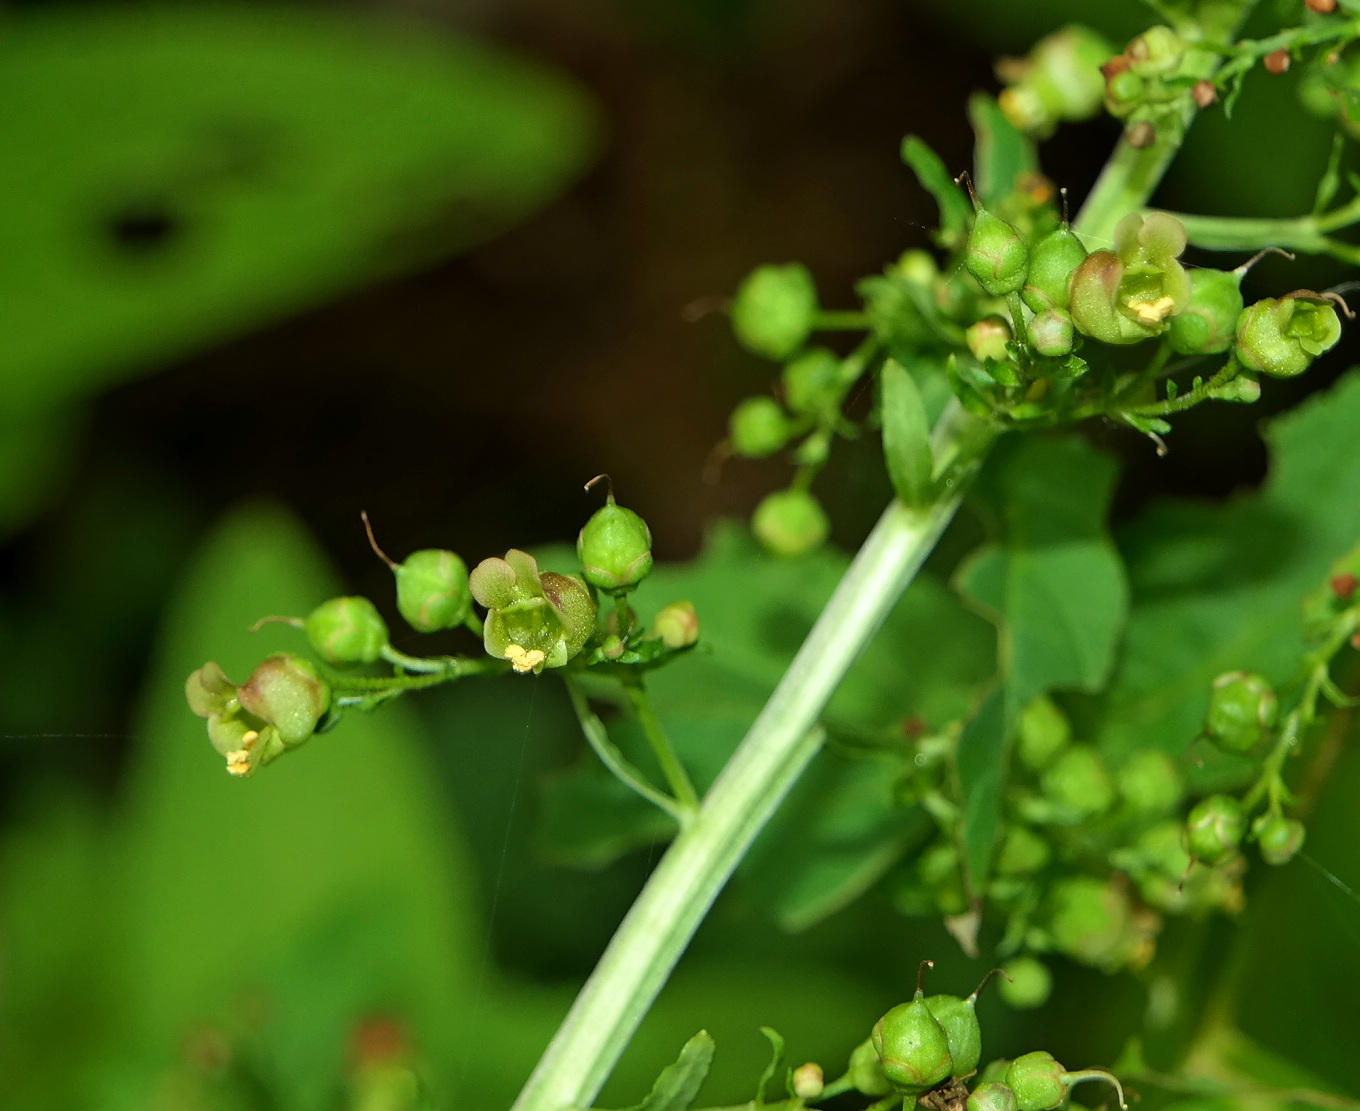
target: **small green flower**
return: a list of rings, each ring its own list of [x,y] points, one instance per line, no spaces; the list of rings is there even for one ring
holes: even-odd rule
[[[1114,251],[1102,250],[1091,253],[1073,275],[1070,288],[1070,311],[1077,330],[1102,342],[1121,345],[1135,343],[1166,331],[1170,319],[1189,305],[1191,297],[1191,280],[1178,258],[1187,243],[1184,228],[1172,215],[1158,212],[1145,217],[1132,212],[1116,226]]]
[[[1300,374],[1320,355],[1336,345],[1341,336],[1341,323],[1332,299],[1308,290],[1299,290],[1277,299],[1267,298],[1252,304],[1243,311],[1237,324],[1235,351],[1240,362],[1250,370],[1276,377],[1291,377]]]
[[[595,630],[596,606],[585,583],[575,577],[549,572],[539,572],[535,558],[525,552],[512,548],[503,559],[494,557],[483,561],[471,572],[469,586],[474,598],[488,610],[484,628],[484,645],[489,655],[509,661],[516,672],[523,674],[562,666],[580,652]]]

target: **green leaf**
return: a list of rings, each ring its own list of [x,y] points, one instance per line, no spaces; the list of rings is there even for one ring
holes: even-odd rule
[[[919,137],[907,136],[902,143],[901,158],[914,172],[923,188],[934,197],[940,209],[940,224],[936,239],[942,246],[950,247],[962,242],[973,217],[973,209],[966,196],[937,154]]]
[[[706,1031],[700,1031],[686,1043],[676,1061],[664,1069],[658,1077],[648,1097],[627,1111],[689,1111],[711,1067],[715,1046],[713,1040]]]
[[[930,501],[934,466],[927,413],[920,393],[911,375],[895,360],[889,359],[882,367],[880,383],[883,445],[887,470],[898,498],[909,507],[919,507]]]
[[[1128,589],[1118,553],[1104,526],[1116,473],[1115,463],[1073,436],[1059,438],[1015,437],[1000,443],[979,481],[977,495],[996,522],[997,540],[970,557],[960,569],[956,585],[998,624],[1002,683],[1001,709],[991,708],[963,734],[959,754],[961,785],[965,801],[966,859],[975,888],[984,879],[997,825],[997,774],[1004,776],[1006,749],[1020,711],[1036,696],[1059,687],[1097,692],[1109,673],[1128,606]]]
[[[1037,173],[1039,168],[1037,154],[1033,142],[1010,123],[993,97],[984,93],[975,93],[968,100],[968,114],[976,136],[974,163],[974,184],[983,205],[990,208],[996,206],[1016,190],[1022,175]]]

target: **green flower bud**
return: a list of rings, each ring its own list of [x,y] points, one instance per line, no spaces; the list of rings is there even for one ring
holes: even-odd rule
[[[231,684],[218,665],[210,662],[191,674],[186,684],[186,696],[193,713],[207,719],[210,742],[226,760],[229,773],[238,777],[247,776],[282,753],[307,741],[331,708],[331,690],[310,661],[284,653],[264,660],[239,689]]]
[[[1104,101],[1107,111],[1116,118],[1123,119],[1128,117],[1142,105],[1147,95],[1148,86],[1145,78],[1132,70],[1128,56],[1121,54],[1110,59],[1101,69],[1105,81]]]
[[[1130,758],[1119,771],[1117,779],[1119,794],[1133,810],[1148,814],[1159,814],[1167,812],[1179,802],[1183,790],[1182,778],[1176,764],[1165,752],[1146,748]]]
[[[1023,236],[1015,227],[984,209],[978,209],[969,237],[964,262],[965,267],[988,295],[1002,296],[1019,291],[1024,286],[1029,260],[1029,252]]]
[[[981,1030],[975,1011],[976,996],[971,996],[966,999],[950,995],[935,995],[924,998],[927,1008],[945,1032],[950,1056],[953,1062],[951,1075],[957,1077],[967,1076],[975,1071],[981,1057]]]
[[[699,619],[694,605],[688,601],[678,601],[663,607],[657,614],[652,626],[652,635],[662,640],[666,647],[675,650],[688,647],[697,642],[700,631]]]
[[[1051,850],[1048,842],[1027,827],[1019,824],[1012,824],[1007,828],[997,855],[995,869],[999,875],[1030,875],[1042,869],[1048,862],[1051,856]]]
[[[1041,782],[1045,796],[1078,818],[1087,818],[1103,813],[1113,804],[1115,793],[1114,785],[1098,753],[1089,745],[1076,745],[1067,749],[1042,773]]]
[[[1004,1083],[993,1081],[985,1081],[976,1085],[966,1100],[966,1111],[1017,1111],[1018,1105],[1014,1091]]]
[[[1090,30],[1073,24],[1045,37],[1033,48],[1028,58],[1017,65],[1013,63],[998,68],[998,74],[1010,85],[998,98],[1000,107],[1012,124],[1021,130],[1047,137],[1060,120],[1084,120],[1094,116],[1101,109],[1105,86],[1100,67],[1114,53],[1108,43]]]
[[[1220,271],[1205,268],[1189,271],[1190,297],[1187,306],[1169,320],[1166,336],[1167,341],[1172,350],[1182,355],[1211,354],[1227,351],[1234,342],[1238,320],[1243,310],[1243,300],[1240,287],[1241,275],[1234,271]]]
[[[885,1096],[893,1090],[893,1085],[885,1076],[880,1056],[871,1039],[866,1039],[853,1050],[850,1056],[847,1073],[849,1081],[856,1090],[869,1097],[878,1097]]]
[[[1187,48],[1187,42],[1169,27],[1158,25],[1150,28],[1132,40],[1126,48],[1125,54],[1133,71],[1144,77],[1163,77],[1176,73],[1184,60]]]
[[[879,1056],[884,1074],[895,1089],[905,1095],[918,1095],[934,1087],[953,1075],[953,1063],[945,1030],[931,1012],[924,1000],[919,998],[893,1008],[876,1023],[871,1034],[871,1041]]]
[[[797,1099],[805,1101],[818,1099],[824,1090],[825,1082],[823,1070],[817,1063],[808,1062],[793,1071],[790,1079],[792,1092]]]
[[[397,607],[402,616],[413,629],[425,633],[459,627],[466,622],[471,611],[472,597],[468,588],[468,570],[462,559],[452,551],[437,549],[425,549],[413,553],[393,568],[397,589]]]
[[[1006,361],[1008,357],[1007,346],[1013,337],[1009,322],[1000,316],[991,315],[980,319],[965,330],[965,340],[970,351],[979,362],[990,359],[1000,362]]]
[[[1245,755],[1259,744],[1267,731],[1274,728],[1278,715],[1278,700],[1269,683],[1259,674],[1239,671],[1222,674],[1214,680],[1204,732],[1221,750]]]
[[[596,629],[596,606],[584,582],[574,577],[550,572],[539,573],[535,558],[521,550],[511,549],[502,560],[494,557],[483,561],[471,572],[469,586],[474,598],[488,610],[484,628],[484,645],[489,655],[510,661],[516,673],[525,673],[563,666],[580,651]]]
[[[1071,352],[1075,344],[1075,330],[1072,318],[1067,312],[1059,309],[1050,309],[1041,312],[1032,319],[1028,327],[1029,345],[1037,354],[1047,357],[1060,357]]]
[[[758,506],[753,516],[752,527],[754,534],[771,554],[784,558],[791,558],[812,550],[824,542],[829,532],[829,522],[823,509],[811,494],[797,489],[789,489],[768,494]]]
[[[1014,1091],[1018,1111],[1048,1111],[1059,1106],[1066,1099],[1069,1088],[1064,1067],[1045,1051],[1036,1051],[1020,1056],[1013,1060],[1006,1073],[1006,1084]]]
[[[999,985],[998,990],[1004,1002],[1016,1009],[1032,1009],[1042,1006],[1049,998],[1052,988],[1052,976],[1047,966],[1033,956],[1026,955],[1014,958],[1005,964],[1003,970],[1006,974]]]
[[[1246,819],[1241,804],[1234,798],[1224,795],[1212,795],[1200,801],[1189,813],[1186,824],[1187,848],[1196,859],[1212,866],[1230,858],[1236,851],[1246,830]]]
[[[1048,932],[1056,950],[1094,967],[1110,970],[1122,967],[1140,957],[1140,938],[1128,897],[1121,886],[1085,875],[1060,880],[1050,888],[1048,904]]]
[[[729,434],[733,449],[739,455],[749,458],[763,458],[785,447],[794,432],[794,426],[777,401],[769,397],[750,397],[738,404],[729,421]]]
[[[1186,244],[1184,228],[1177,219],[1165,213],[1153,213],[1145,218],[1132,212],[1118,224],[1115,234],[1116,251],[1093,251],[1074,273],[1070,288],[1070,312],[1078,330],[1104,343],[1130,344],[1165,332],[1168,320],[1190,303],[1190,278],[1177,259]]]
[[[386,625],[373,603],[362,596],[346,596],[332,599],[322,603],[303,621],[303,627],[312,646],[327,662],[337,666],[372,663],[379,659],[382,651],[390,642]]]
[[[1305,839],[1306,831],[1302,823],[1293,819],[1288,819],[1277,813],[1268,813],[1259,817],[1252,825],[1252,833],[1257,841],[1262,859],[1269,865],[1282,865],[1289,862],[1301,849]]]
[[[1071,741],[1071,728],[1066,718],[1050,698],[1042,696],[1029,703],[1022,712],[1018,727],[1017,754],[1022,764],[1032,771],[1038,771],[1047,766]]]
[[[793,263],[781,266],[769,265],[759,267],[744,280],[736,293],[731,312],[733,327],[739,341],[751,351],[782,362],[803,345],[811,331],[818,306],[817,292],[811,273],[801,264]]]
[[[1340,340],[1341,324],[1334,305],[1327,297],[1301,289],[1278,299],[1264,299],[1247,306],[1236,325],[1236,356],[1248,369],[1276,377],[1291,377],[1302,373],[1316,357],[1333,347]]]
[[[1024,303],[1037,314],[1050,309],[1066,309],[1069,303],[1069,288],[1074,273],[1089,254],[1075,233],[1065,225],[1044,236],[1033,249],[1025,286],[1021,294]]]
[[[598,589],[612,596],[624,595],[638,585],[652,570],[651,533],[644,520],[636,513],[615,503],[611,494],[606,505],[592,515],[578,535],[577,550],[585,580]]]
[[[782,373],[782,380],[785,402],[794,413],[806,415],[819,415],[833,412],[839,408],[841,397],[840,361],[835,354],[825,348],[818,347],[807,350],[785,366]]]

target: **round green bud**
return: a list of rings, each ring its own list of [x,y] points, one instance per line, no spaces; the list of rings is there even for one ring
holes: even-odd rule
[[[1045,796],[1078,818],[1087,818],[1103,813],[1113,804],[1115,796],[1114,785],[1102,759],[1093,747],[1086,745],[1075,745],[1063,752],[1041,774],[1041,783]]]
[[[829,532],[829,522],[823,508],[812,495],[803,490],[789,489],[768,494],[759,504],[752,518],[753,532],[768,552],[782,558],[791,558],[812,550],[824,542]]]
[[[951,1075],[958,1077],[967,1076],[976,1070],[981,1054],[981,1030],[975,1011],[975,997],[970,997],[966,999],[950,995],[936,995],[924,998],[926,1006],[945,1032],[953,1065]]]
[[[1006,1073],[1005,1083],[1015,1094],[1017,1111],[1050,1111],[1064,1102],[1070,1088],[1064,1067],[1045,1051],[1036,1051],[1014,1058]]]
[[[593,514],[578,535],[577,550],[585,580],[598,589],[613,596],[626,594],[640,583],[652,570],[651,533],[645,522],[637,513],[614,503],[611,496],[607,504]]]
[[[1302,823],[1279,814],[1266,813],[1253,822],[1252,831],[1257,841],[1262,859],[1270,865],[1281,865],[1289,862],[1301,849],[1305,839],[1306,832]]]
[[[1142,105],[1147,92],[1147,80],[1131,69],[1126,55],[1119,55],[1107,62],[1103,70],[1105,78],[1104,99],[1105,106],[1111,115],[1120,119],[1128,117]]]
[[[1223,751],[1241,754],[1248,753],[1260,743],[1267,731],[1274,728],[1278,717],[1278,700],[1270,684],[1260,674],[1238,671],[1223,674],[1214,679],[1204,733]]]
[[[1049,998],[1052,988],[1052,976],[1047,966],[1033,956],[1026,955],[1017,957],[1006,963],[1003,970],[1006,974],[997,988],[1002,1000],[1015,1009],[1032,1009],[1042,1006]]]
[[[833,411],[839,407],[841,396],[840,361],[834,353],[825,348],[818,347],[807,350],[785,366],[781,376],[785,401],[794,414],[817,415]]]
[[[1065,225],[1047,234],[1034,246],[1025,285],[1021,293],[1024,303],[1037,314],[1053,309],[1066,309],[1069,303],[1069,288],[1074,273],[1089,254],[1075,233]]]
[[[1075,345],[1075,329],[1071,315],[1060,309],[1048,309],[1036,315],[1030,322],[1028,329],[1029,345],[1037,354],[1047,357],[1060,357],[1070,353]]]
[[[738,404],[729,421],[729,434],[733,449],[737,454],[747,458],[760,458],[768,456],[785,447],[794,431],[793,424],[777,401],[769,397],[750,397]]]
[[[312,646],[327,662],[338,666],[372,663],[379,659],[382,651],[389,643],[389,634],[384,621],[371,601],[361,596],[348,596],[331,599],[318,606],[303,622],[303,628]]]
[[[471,612],[472,596],[468,587],[468,570],[462,559],[452,551],[437,549],[425,549],[413,553],[393,568],[397,589],[397,607],[402,616],[413,629],[426,633],[463,626]]]
[[[1187,42],[1170,28],[1162,25],[1155,25],[1135,38],[1126,47],[1125,54],[1133,71],[1144,77],[1163,77],[1173,74],[1181,66],[1187,51]]]
[[[893,1091],[893,1086],[884,1074],[880,1056],[871,1039],[866,1039],[853,1050],[850,1056],[847,1073],[849,1081],[856,1090],[869,1097],[882,1097]]]
[[[995,1081],[985,1081],[976,1085],[966,1100],[966,1111],[1017,1111],[1018,1107],[1017,1097],[1012,1089],[1003,1083]]]
[[[971,354],[980,361],[989,359],[997,361],[1006,361],[1008,357],[1007,347],[1013,337],[1009,322],[1000,316],[991,315],[983,318],[968,327],[965,332],[965,340]]]
[[[802,1101],[814,1100],[820,1097],[825,1087],[825,1080],[822,1068],[816,1063],[808,1062],[793,1070],[790,1080],[793,1096]]]
[[[242,710],[275,728],[285,747],[293,747],[302,743],[312,736],[318,723],[330,707],[332,692],[312,662],[297,656],[280,653],[267,659],[258,665],[237,693]]]
[[[1235,853],[1246,830],[1246,818],[1241,804],[1234,798],[1224,795],[1214,795],[1201,800],[1189,813],[1186,823],[1187,848],[1193,857],[1209,865],[1221,863]]]
[[[1048,904],[1048,932],[1055,949],[1082,962],[1098,968],[1111,969],[1122,967],[1134,957],[1138,939],[1128,897],[1121,886],[1088,876],[1077,876],[1058,881],[1050,888]]]
[[[658,612],[653,622],[652,635],[662,640],[666,647],[675,650],[688,647],[697,642],[701,630],[695,606],[690,601],[679,601],[667,605]]]
[[[988,295],[1002,296],[1019,291],[1025,283],[1029,260],[1029,251],[1023,236],[1015,227],[984,209],[980,209],[976,214],[969,237],[964,262],[965,267]]]
[[[1027,705],[1023,711],[1019,723],[1017,741],[1017,755],[1023,765],[1032,771],[1040,771],[1071,743],[1071,728],[1066,718],[1053,701],[1045,696],[1041,696]]]
[[[751,351],[782,362],[803,345],[811,331],[818,306],[817,292],[811,273],[800,263],[784,265],[767,265],[757,268],[742,283],[735,296],[731,312],[733,327],[739,341]]]
[[[1341,323],[1334,306],[1329,299],[1310,291],[1297,291],[1282,298],[1257,301],[1243,310],[1236,329],[1236,356],[1250,370],[1276,377],[1290,377],[1301,374],[1318,356],[1338,343],[1341,333]]]
[[[1211,354],[1227,351],[1234,342],[1238,320],[1242,312],[1241,276],[1236,272],[1205,269],[1189,271],[1190,295],[1188,304],[1168,322],[1166,340],[1173,351],[1182,355]]]
[[[997,874],[1011,876],[1031,875],[1044,867],[1051,857],[1051,849],[1048,842],[1026,826],[1012,823],[1007,828],[998,851],[995,867]]]
[[[1130,758],[1118,772],[1117,781],[1120,795],[1133,810],[1147,814],[1159,814],[1167,812],[1179,802],[1183,788],[1182,777],[1175,763],[1166,753],[1152,749],[1144,749]]]
[[[897,1091],[905,1095],[918,1095],[934,1087],[953,1075],[953,1064],[946,1032],[922,999],[916,999],[893,1008],[876,1023],[871,1034],[871,1041],[880,1058],[884,1075]]]

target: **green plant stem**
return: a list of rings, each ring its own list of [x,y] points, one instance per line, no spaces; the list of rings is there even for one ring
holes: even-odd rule
[[[674,841],[638,897],[515,1104],[514,1111],[558,1111],[590,1105],[627,1042],[739,860],[822,742],[818,718],[848,669],[873,636],[954,515],[965,490],[995,438],[995,431],[952,403],[937,425],[932,443],[940,477],[937,500],[917,510],[891,503],[865,542],[774,693],[710,791],[697,814]]]
[[[1328,213],[1287,218],[1241,218],[1172,213],[1185,227],[1189,242],[1202,249],[1254,251],[1274,247],[1303,253],[1331,256],[1350,263],[1360,263],[1360,247],[1331,238],[1329,233],[1349,227],[1360,221],[1360,195]]]
[[[694,804],[683,806],[653,786],[642,773],[627,760],[609,737],[605,726],[589,706],[588,700],[578,682],[571,675],[563,673],[563,679],[582,730],[593,750],[609,771],[639,795],[672,816],[683,829],[693,818]]]
[[[696,812],[699,806],[698,796],[686,771],[679,760],[656,712],[641,675],[627,672],[622,680],[629,699],[678,805],[687,812]]]

